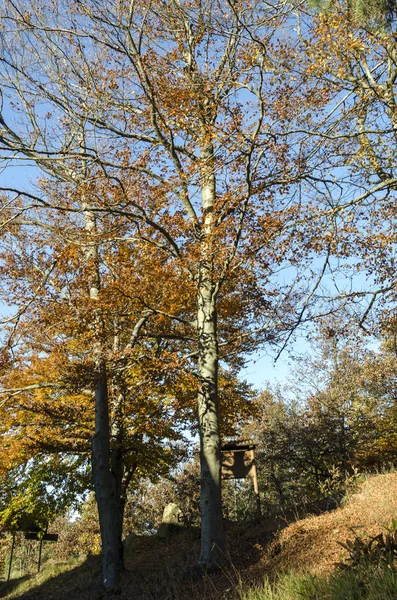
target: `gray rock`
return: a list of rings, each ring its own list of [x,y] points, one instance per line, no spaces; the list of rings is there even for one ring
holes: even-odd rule
[[[177,533],[178,533],[184,529],[183,523],[179,520],[183,515],[182,511],[177,504],[173,503],[169,503],[164,509],[162,520],[157,532],[157,536],[162,538],[166,538]]]

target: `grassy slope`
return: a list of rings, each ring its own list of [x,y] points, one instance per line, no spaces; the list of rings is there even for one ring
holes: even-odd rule
[[[299,572],[310,571],[317,574],[326,572],[332,569],[335,562],[339,562],[344,555],[343,549],[339,546],[338,541],[344,541],[348,538],[352,539],[353,535],[352,529],[358,534],[375,535],[383,530],[382,524],[389,525],[393,518],[397,519],[397,472],[367,478],[360,486],[357,492],[347,499],[344,506],[332,512],[314,517],[309,517],[292,524],[281,532],[272,558],[269,565],[272,571],[291,569]]]
[[[226,567],[222,572],[202,577],[194,574],[194,566],[198,553],[199,541],[195,532],[191,531],[166,541],[148,537],[139,538],[127,552],[126,561],[127,570],[123,577],[123,590],[120,598],[132,600],[183,600],[214,599],[243,597],[240,584],[258,582],[267,574],[271,579],[283,571],[310,572],[320,574],[332,571],[335,562],[343,559],[344,550],[336,543],[352,536],[351,527],[360,527],[359,532],[373,534],[382,530],[381,524],[388,523],[397,516],[397,472],[372,477],[363,482],[358,492],[351,496],[342,508],[319,516],[309,517],[293,523],[274,536],[274,524],[266,522],[230,524],[228,528],[229,550]],[[0,597],[39,600],[97,600],[103,597],[99,581],[100,570],[98,558],[92,557],[82,562],[76,561],[62,565],[46,564],[41,574],[10,582],[9,586],[0,584]],[[263,599],[296,597],[283,592],[277,596],[267,595],[262,591],[251,598]]]

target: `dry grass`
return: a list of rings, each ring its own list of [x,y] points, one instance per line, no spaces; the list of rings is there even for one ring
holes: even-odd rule
[[[365,480],[357,492],[350,497],[343,507],[339,508],[332,512],[317,516],[305,518],[294,523],[285,528],[271,546],[268,555],[263,557],[262,562],[268,571],[272,572],[291,569],[297,572],[305,572],[309,571],[317,574],[331,571],[335,562],[342,560],[346,554],[338,542],[353,537],[352,528],[358,534],[374,535],[382,531],[382,524],[388,525],[397,515],[397,473],[389,473],[382,475],[374,476]]]
[[[148,600],[230,600],[240,597],[241,584],[263,581],[263,575],[269,575],[272,580],[282,571],[325,573],[332,571],[334,563],[343,559],[344,550],[336,543],[352,536],[351,528],[360,526],[363,533],[376,534],[397,515],[397,472],[371,477],[363,482],[358,492],[351,496],[344,506],[330,513],[305,518],[287,526],[276,535],[274,523],[265,522],[230,524],[227,531],[229,543],[225,569],[220,573],[215,573],[201,577],[194,569],[199,549],[198,534],[192,530],[168,540],[162,540],[152,537],[139,537],[126,556],[126,572],[123,576],[123,587],[121,599]],[[46,564],[43,574],[13,582],[8,588],[4,583],[0,589],[0,597],[36,600],[98,600],[104,597],[100,584],[100,565],[97,557],[92,557],[81,564],[56,565]]]

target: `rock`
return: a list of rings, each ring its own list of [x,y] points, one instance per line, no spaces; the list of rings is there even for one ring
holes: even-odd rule
[[[157,532],[158,537],[166,538],[177,533],[178,533],[184,529],[184,526],[180,519],[183,515],[182,511],[177,504],[173,503],[169,503],[164,509],[162,520]]]
[[[164,509],[163,514],[162,523],[169,524],[174,524],[181,525],[180,519],[183,515],[182,511],[177,504],[173,503],[169,503]]]

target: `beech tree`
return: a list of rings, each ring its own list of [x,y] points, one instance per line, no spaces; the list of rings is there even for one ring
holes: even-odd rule
[[[351,300],[351,312],[360,326],[379,334],[381,322],[394,321],[390,311],[395,301],[395,212],[393,199],[396,187],[396,176],[393,159],[396,141],[395,81],[396,77],[396,30],[395,7],[385,2],[339,2],[335,3],[315,3],[319,8],[313,13],[301,13],[302,25],[298,44],[294,43],[295,60],[285,65],[288,72],[306,81],[302,91],[308,99],[314,85],[325,101],[320,105],[316,102],[310,119],[303,128],[307,137],[307,142],[317,153],[317,161],[308,177],[305,191],[319,209],[318,217],[323,229],[316,243],[329,251],[331,269],[338,284],[338,292],[333,295],[344,301]]]
[[[101,436],[108,437],[110,460],[110,484],[99,477],[97,492],[103,544],[103,571],[108,583],[110,574],[113,588],[122,566],[121,536],[125,501],[129,483],[143,476],[159,476],[179,459],[178,447],[169,443],[179,438],[178,428],[191,423],[193,393],[197,392],[196,380],[183,365],[182,358],[192,344],[191,334],[186,332],[186,323],[193,310],[190,287],[164,264],[158,269],[159,250],[155,245],[131,248],[118,245],[116,235],[126,234],[127,224],[120,225],[112,216],[95,222],[95,236],[86,228],[86,215],[76,215],[76,192],[63,185],[60,191],[52,187],[51,197],[63,196],[63,211],[55,212],[48,223],[40,207],[24,204],[24,219],[14,218],[12,228],[4,225],[1,249],[2,286],[10,305],[20,308],[21,315],[17,331],[12,321],[9,327],[8,347],[13,356],[3,373],[2,428],[3,449],[0,465],[14,471],[33,460],[44,465],[36,471],[44,476],[40,487],[62,476],[73,482],[67,494],[69,502],[78,486],[87,486],[86,473],[79,470],[86,464],[94,427],[91,395],[95,378],[95,345],[99,331],[94,326],[99,311],[101,355],[106,371],[106,389],[109,395],[109,425],[100,429]],[[239,410],[247,411],[248,390],[236,381],[233,372],[222,372],[220,378],[220,388],[223,394],[223,433],[228,434]],[[22,502],[18,489],[26,490],[25,479],[17,478],[13,501],[3,515],[7,523],[19,518],[22,509],[39,498],[29,497]],[[101,281],[100,292],[92,305],[92,264],[87,257],[87,249],[95,242],[96,281]],[[232,318],[237,301],[232,296],[224,318]],[[179,312],[178,321],[172,318],[173,327],[165,326],[170,319],[170,311]],[[161,305],[162,310],[151,308]]]
[[[122,566],[122,549],[121,540],[124,504],[129,483],[139,475],[164,472],[180,455],[174,442],[180,438],[179,424],[189,420],[192,392],[181,368],[175,384],[172,350],[151,341],[137,349],[137,337],[149,317],[148,310],[135,295],[137,287],[147,302],[166,288],[167,281],[161,289],[147,280],[147,271],[141,254],[140,269],[134,271],[135,280],[126,269],[126,250],[120,253],[108,239],[101,247],[101,260],[97,264],[97,280],[101,280],[101,297],[92,302],[92,265],[87,258],[87,248],[93,239],[91,230],[87,234],[86,217],[69,220],[65,211],[53,215],[49,223],[37,216],[37,211],[25,206],[24,219],[17,221],[17,231],[2,232],[2,281],[9,303],[24,310],[16,330],[11,322],[8,339],[9,361],[2,378],[2,433],[3,447],[0,463],[10,471],[32,460],[54,466],[54,472],[43,479],[50,485],[53,477],[71,474],[78,482],[81,478],[80,467],[85,465],[90,454],[90,439],[94,432],[102,442],[99,450],[93,449],[94,458],[100,463],[93,467],[94,484],[98,498],[103,544],[104,577],[116,577]],[[94,423],[92,392],[97,378],[95,349],[100,339],[100,357],[106,372],[106,387],[109,424]],[[97,249],[99,236],[106,236],[103,229],[94,235]],[[103,458],[103,445],[108,443],[108,458]],[[100,327],[94,327],[100,315]],[[47,273],[46,282],[42,281],[43,273]],[[164,282],[157,277],[158,287]],[[184,297],[179,285],[179,297]]]
[[[93,306],[100,306],[103,290],[97,276],[97,257],[100,235],[95,226],[102,214],[129,226],[116,238],[122,245],[135,244],[138,256],[145,243],[159,252],[155,277],[164,268],[175,274],[178,295],[183,280],[190,284],[195,307],[188,319],[179,303],[173,310],[146,303],[147,310],[186,329],[181,337],[191,345],[184,359],[197,378],[197,414],[200,439],[202,540],[200,564],[210,569],[224,560],[224,537],[221,511],[219,361],[242,365],[242,356],[261,344],[275,343],[309,315],[322,274],[316,279],[306,268],[317,230],[308,227],[313,212],[294,184],[302,179],[313,150],[307,151],[301,134],[284,131],[294,114],[301,113],[301,125],[308,117],[308,103],[294,80],[280,86],[279,74],[288,55],[281,30],[286,26],[290,10],[285,5],[263,6],[252,1],[241,4],[214,1],[206,3],[84,2],[44,3],[27,1],[6,4],[2,11],[3,36],[1,57],[4,98],[0,136],[5,158],[34,161],[46,176],[41,193],[3,186],[8,195],[3,207],[7,219],[23,214],[30,200],[38,210],[83,213],[87,240],[85,260],[91,272],[88,285]],[[98,309],[91,310],[92,351],[96,358],[96,431],[108,432],[108,382],[101,344],[103,323]],[[51,193],[55,181],[68,184],[79,204],[69,207],[60,196]],[[93,443],[94,457],[103,462],[102,473],[109,468],[108,450],[100,457],[99,444]],[[148,339],[165,338],[169,332],[144,332]],[[140,269],[139,260],[128,255],[130,269]],[[112,574],[112,584],[104,574],[108,587],[117,587],[117,575]],[[314,95],[320,105],[327,100],[320,94]]]

